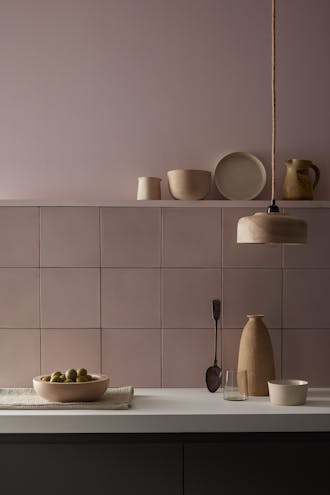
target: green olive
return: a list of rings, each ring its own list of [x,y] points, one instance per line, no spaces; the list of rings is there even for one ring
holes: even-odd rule
[[[87,373],[87,369],[83,368],[81,368],[77,370],[77,373],[78,377],[81,376],[86,376],[88,372]]]
[[[50,380],[50,382],[60,382],[61,380],[60,381],[60,376],[58,375],[54,375],[56,376],[52,376]]]
[[[41,377],[42,382],[43,381],[48,381],[46,382],[50,381],[51,377],[50,375],[45,375]]]
[[[92,381],[93,379],[93,377],[89,374],[86,375],[87,381]]]
[[[64,383],[73,383],[73,380],[69,378],[65,379]]]
[[[79,382],[86,382],[88,381],[87,376],[78,376],[76,381]]]
[[[64,382],[66,378],[64,374],[61,374],[59,377],[59,381],[62,382]]]
[[[65,376],[67,379],[71,379],[71,381],[75,381],[77,377],[77,372],[76,370],[72,368],[73,369],[69,369],[65,372]]]
[[[51,373],[51,377],[58,376],[59,376],[63,373],[60,371],[55,371]]]

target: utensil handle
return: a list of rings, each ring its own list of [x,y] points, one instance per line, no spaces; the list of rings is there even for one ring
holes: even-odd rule
[[[217,351],[218,333],[218,321],[220,317],[221,309],[221,301],[218,299],[214,299],[212,302],[212,314],[215,321],[215,350],[214,365],[217,365]]]
[[[212,310],[213,318],[216,320],[218,320],[220,316],[221,307],[221,303],[219,299],[214,299],[212,302]]]
[[[218,334],[218,319],[216,319],[215,322],[215,350],[214,365],[217,365],[217,350]]]

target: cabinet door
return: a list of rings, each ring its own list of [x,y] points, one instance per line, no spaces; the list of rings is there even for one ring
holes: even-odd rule
[[[298,440],[262,440],[254,441],[250,438],[247,440],[211,443],[186,443],[184,449],[184,495],[234,495],[251,494],[255,495],[284,494],[305,494],[324,493],[320,486],[329,486],[328,470],[330,443],[321,441],[307,441],[302,438]]]
[[[1,488],[2,493],[13,495],[25,493],[36,495],[88,495],[105,493],[109,495],[182,495],[182,449],[181,444],[170,443],[125,443],[121,444],[99,443],[32,443],[17,443],[0,444]]]

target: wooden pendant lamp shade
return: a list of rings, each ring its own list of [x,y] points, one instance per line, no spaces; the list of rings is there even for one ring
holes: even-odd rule
[[[276,58],[276,0],[272,0],[272,158],[272,203],[268,208],[267,212],[258,212],[253,215],[240,218],[237,227],[237,243],[251,243],[266,244],[270,243],[295,244],[307,243],[307,225],[304,220],[280,213],[278,206],[276,205],[275,194],[275,170],[276,124],[276,93],[275,78],[276,74],[275,70]]]
[[[258,212],[253,215],[240,218],[237,227],[237,243],[254,243],[269,244],[273,243],[292,244],[297,244],[306,243],[307,239],[307,226],[305,221],[301,219],[282,214],[279,212]]]

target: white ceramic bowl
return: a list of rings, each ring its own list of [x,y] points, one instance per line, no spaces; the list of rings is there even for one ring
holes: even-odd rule
[[[291,406],[296,405],[303,405],[306,401],[307,394],[308,388],[308,382],[304,380],[296,379],[284,379],[280,380],[272,380],[268,381],[269,394],[271,403],[277,405],[287,405]]]

